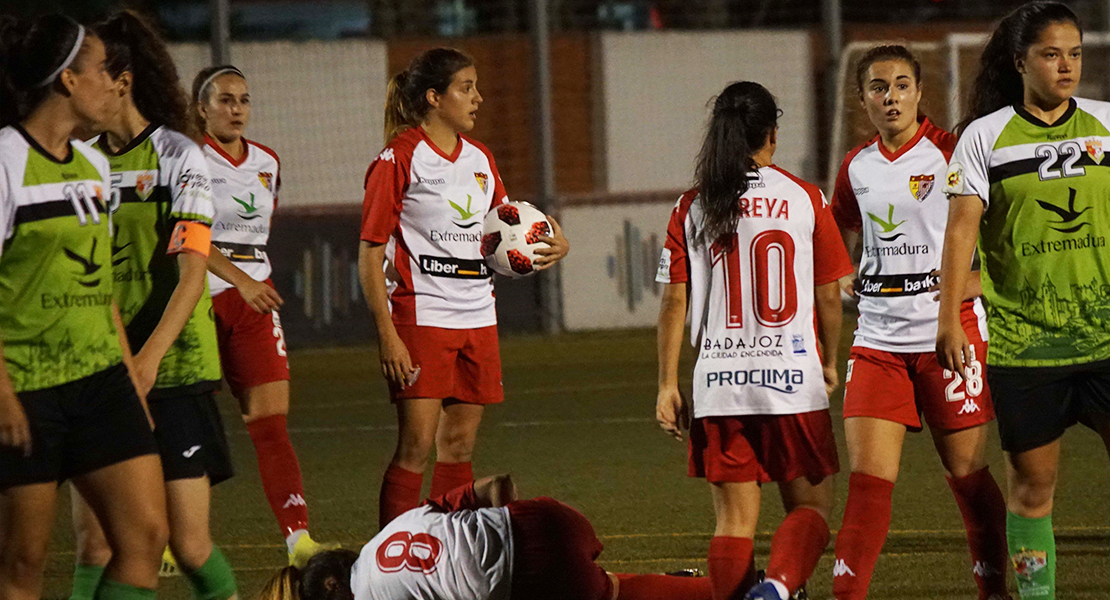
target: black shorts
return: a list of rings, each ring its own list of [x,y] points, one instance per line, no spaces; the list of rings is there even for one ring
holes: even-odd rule
[[[1066,429],[1077,423],[1082,423],[1092,428],[1110,418],[1110,359],[1086,364],[1058,367],[1006,367],[990,366],[986,371],[993,401],[1003,450],[1013,453],[1025,452],[1050,443],[1062,436]]]
[[[224,427],[216,404],[214,391],[194,392],[176,396],[160,390],[157,398],[149,400],[149,405],[155,424],[155,435],[161,457],[165,481],[197,478],[207,476],[213,486],[232,477],[233,471]]]
[[[140,456],[157,454],[157,447],[143,408],[126,369],[122,363],[78,380],[45,389],[17,393],[29,422],[32,439],[31,457],[24,457],[22,449],[0,447],[0,489],[25,485],[64,481]]]

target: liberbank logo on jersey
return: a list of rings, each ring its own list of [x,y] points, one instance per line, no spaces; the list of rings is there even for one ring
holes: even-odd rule
[[[451,257],[441,257],[421,255],[419,261],[421,273],[432,276],[449,278],[472,279],[484,279],[490,276],[485,261],[480,259],[462,259]]]
[[[796,393],[804,382],[804,372],[799,369],[752,369],[748,370],[735,370],[710,372],[706,374],[706,386],[711,388],[715,385],[721,387],[726,385],[735,386],[751,385],[789,394]]]

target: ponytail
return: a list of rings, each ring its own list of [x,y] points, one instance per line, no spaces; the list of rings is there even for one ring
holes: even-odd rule
[[[746,193],[757,167],[752,156],[763,147],[769,134],[775,130],[779,113],[774,97],[762,85],[752,82],[735,82],[726,87],[714,101],[705,139],[697,158],[695,178],[704,214],[703,224],[698,241],[707,245],[736,229],[740,214],[739,197]]]
[[[402,71],[391,78],[387,86],[384,121],[384,132],[386,144],[410,126],[410,120],[406,115],[402,91],[407,79],[407,71]]]
[[[197,140],[198,136],[188,113],[188,104],[173,60],[169,53],[165,43],[149,22],[133,10],[123,10],[94,27],[105,44],[107,70],[114,80],[124,72],[131,72],[133,77],[131,95],[137,109],[144,118],[153,123],[164,125]]]
[[[418,126],[425,116],[432,108],[427,99],[427,90],[432,89],[441,94],[446,93],[456,72],[474,65],[473,59],[465,53],[456,49],[443,47],[428,50],[415,57],[407,69],[391,78],[387,90],[387,98],[385,108],[385,135],[387,143],[402,131],[408,128]]]
[[[57,78],[60,73],[79,64],[86,34],[83,27],[68,17],[58,14],[49,14],[27,22],[8,16],[0,16],[0,127],[16,123],[25,118],[52,92],[58,88]]]
[[[1076,14],[1064,4],[1057,2],[1039,1],[1025,4],[1002,19],[990,38],[981,55],[979,69],[968,99],[968,111],[955,129],[958,135],[974,120],[992,113],[1006,106],[1021,104],[1024,100],[1024,82],[1015,65],[1015,60],[1024,56],[1047,26],[1054,23],[1072,23],[1082,35],[1082,28]]]
[[[283,568],[266,583],[256,600],[355,600],[350,586],[351,572],[354,564],[358,558],[358,553],[348,550],[339,549],[319,553],[311,558],[302,570],[291,566]]]

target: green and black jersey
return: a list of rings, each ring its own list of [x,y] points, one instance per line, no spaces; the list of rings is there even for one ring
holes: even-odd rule
[[[0,318],[0,331],[6,367],[17,392],[33,391],[72,382],[122,362],[122,354],[112,315],[112,272],[109,266],[111,242],[110,222],[106,204],[109,190],[108,165],[104,157],[83,143],[73,141],[68,158],[60,161],[51,156],[17,125],[0,129]]]
[[[111,250],[115,282],[115,293],[133,351],[139,351],[159,322],[180,278],[176,255],[167,253],[173,231],[179,221],[192,221],[210,226],[214,212],[206,162],[200,147],[185,135],[153,124],[117,153],[110,152],[103,137],[96,143],[108,157],[113,188],[112,215],[116,235]],[[211,299],[205,277],[205,291],[181,333],[160,363],[154,394],[175,394],[184,386],[196,391],[215,388],[221,376]]]
[[[987,302],[990,342],[989,365],[1021,367],[1066,366],[1110,358],[1110,219],[1110,161],[1103,149],[1110,150],[1110,103],[1074,98],[1065,114],[1054,124],[1043,123],[1020,107],[1006,107],[971,123],[960,139],[949,166],[945,191],[950,195],[978,195],[985,204],[979,240],[984,296]]]

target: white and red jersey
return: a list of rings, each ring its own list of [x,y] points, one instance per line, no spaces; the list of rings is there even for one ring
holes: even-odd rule
[[[956,144],[956,136],[923,119],[914,137],[893,154],[883,144],[878,136],[847,154],[836,179],[832,209],[839,226],[861,233],[862,255],[859,267],[859,315],[854,344],[888,352],[932,352],[935,348],[939,304],[927,289],[939,281],[932,273],[940,268],[949,205],[943,191],[948,162]],[[974,310],[979,317],[980,331],[986,340],[985,315],[980,300],[965,303],[965,310]]]
[[[280,162],[275,152],[266,146],[241,138],[246,152],[242,158],[237,160],[229,155],[208,136],[203,149],[208,165],[215,209],[212,230],[212,244],[236,266],[257,281],[265,281],[271,275],[271,266],[267,251],[272,216],[277,204],[280,185]],[[234,286],[209,272],[209,285],[213,296]]]
[[[506,600],[510,597],[513,553],[513,539],[508,508],[474,508],[473,486],[471,486],[452,491],[444,497],[402,514],[391,522],[363,547],[351,573],[351,588],[355,600]]]
[[[366,177],[361,239],[374,244],[386,244],[385,271],[392,315],[395,323],[455,329],[469,329],[496,325],[496,316],[492,279],[481,252],[483,217],[495,203],[507,202],[508,198],[491,153],[482,144],[460,135],[454,154],[448,155],[438,149],[419,126],[406,130],[391,141],[370,166]]]
[[[656,281],[687,284],[691,340],[700,353],[694,371],[694,417],[764,414],[795,414],[828,408],[815,330],[814,288],[851,273],[851,265],[824,196],[818,188],[777,167],[761,167],[740,200],[740,215],[735,233],[710,242],[700,239],[705,220],[698,191],[694,189],[681,196],[672,214]]]

